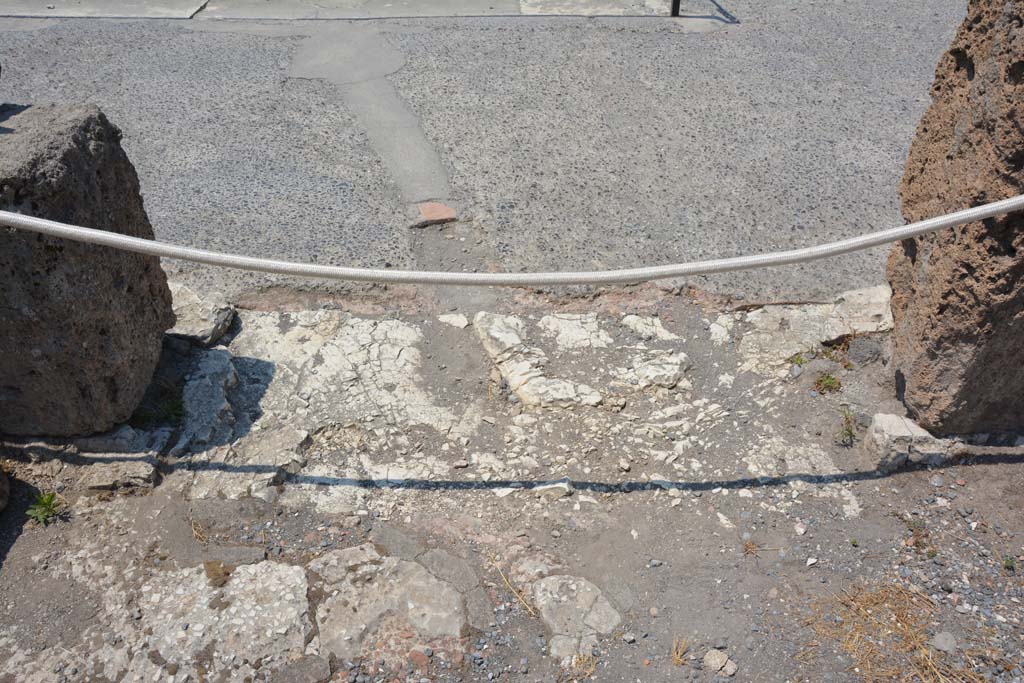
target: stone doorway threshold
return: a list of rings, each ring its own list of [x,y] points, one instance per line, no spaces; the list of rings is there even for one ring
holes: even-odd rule
[[[408,18],[425,17],[549,16],[613,16],[670,17],[673,0],[207,0],[22,0],[9,0],[0,11],[3,17],[91,18],[234,19],[273,19],[284,20]],[[712,0],[681,0],[679,12],[681,19],[731,21],[731,16],[723,14]]]

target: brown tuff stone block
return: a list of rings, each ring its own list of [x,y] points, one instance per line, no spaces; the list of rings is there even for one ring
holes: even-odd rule
[[[895,327],[894,364],[901,396],[914,419],[931,431],[946,433],[1009,431],[1024,429],[1024,214],[1017,213],[927,235],[895,245],[888,262]],[[908,158],[900,190],[904,219],[914,221],[1024,193],[1024,30],[1024,0],[970,0],[966,18],[938,66],[932,90],[932,105],[921,120]]]

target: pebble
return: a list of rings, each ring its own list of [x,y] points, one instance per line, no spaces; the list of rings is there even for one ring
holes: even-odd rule
[[[951,633],[947,631],[943,631],[936,634],[932,639],[931,644],[934,649],[950,654],[954,654],[957,649],[957,642],[955,636]]]

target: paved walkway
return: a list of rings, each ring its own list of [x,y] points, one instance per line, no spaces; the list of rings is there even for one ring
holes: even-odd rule
[[[20,17],[159,18],[188,19],[354,19],[410,17],[507,16],[532,15],[637,16],[670,16],[672,0],[433,0],[427,2],[420,0],[294,0],[207,0],[67,0],[61,1],[39,0],[10,0],[0,11],[0,16]],[[683,13],[692,14],[689,5],[698,5],[702,0],[690,0],[682,3]]]
[[[953,0],[877,10],[875,3],[683,2],[688,17],[450,16],[374,19],[411,12],[461,14],[578,13],[583,5],[551,1],[335,2],[254,3],[250,0],[142,2],[4,2],[4,13],[148,17],[135,20],[0,18],[0,61],[4,68],[0,97],[9,102],[93,100],[122,128],[159,239],[213,249],[323,263],[472,270],[601,269],[726,256],[838,239],[900,223],[896,190],[909,141],[926,104],[934,66],[964,8]],[[815,300],[882,281],[883,249],[798,268],[697,279],[698,286],[751,299]],[[166,264],[201,289],[214,287],[233,294],[278,280]],[[460,221],[443,229],[412,230],[418,201],[436,199],[455,209]],[[665,2],[623,0],[585,7],[655,14]],[[306,21],[315,15],[361,20]]]

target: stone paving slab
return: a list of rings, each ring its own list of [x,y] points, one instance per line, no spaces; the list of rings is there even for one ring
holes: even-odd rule
[[[310,0],[288,0],[281,2],[268,2],[264,0],[223,0],[209,3],[197,18],[204,19],[331,19],[454,16],[516,16],[520,15],[619,16],[669,16],[670,0],[604,0],[597,2],[586,0],[432,0],[428,2],[421,0],[330,0],[326,2],[314,2]]]
[[[314,2],[310,0],[287,0],[279,2],[268,2],[264,0],[223,0],[216,2],[211,2],[197,18],[208,19],[337,19],[440,16],[504,16],[520,14],[518,0],[440,0],[429,2],[418,0],[330,0],[323,2]]]
[[[201,9],[204,3],[200,0],[163,0],[156,2],[145,0],[6,0],[0,6],[0,16],[11,17],[97,18],[156,18],[189,19]]]

